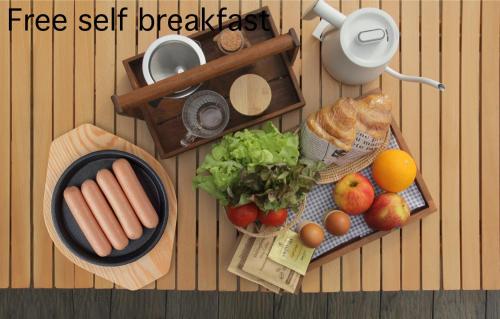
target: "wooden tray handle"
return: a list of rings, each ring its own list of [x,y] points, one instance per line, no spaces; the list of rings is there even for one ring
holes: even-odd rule
[[[127,93],[119,96],[113,95],[111,98],[114,104],[116,112],[122,114],[130,114],[131,109],[138,108],[148,102],[168,95],[172,93],[186,88],[252,64],[263,58],[281,53],[286,51],[290,51],[298,47],[301,44],[293,28],[287,33],[262,42],[240,51],[233,54],[224,56],[179,74],[157,82],[151,85],[145,86]]]

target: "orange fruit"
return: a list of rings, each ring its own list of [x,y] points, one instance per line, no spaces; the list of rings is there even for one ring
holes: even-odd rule
[[[402,191],[410,186],[413,182],[416,176],[417,170],[415,162],[411,156],[405,151],[394,149],[386,150],[380,153],[375,159],[372,165],[372,174],[375,181],[380,187],[386,191],[396,193]]]

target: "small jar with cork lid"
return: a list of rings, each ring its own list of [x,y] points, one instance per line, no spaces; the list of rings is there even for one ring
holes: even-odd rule
[[[214,40],[217,44],[219,50],[225,54],[230,54],[235,53],[239,51],[248,46],[248,42],[245,37],[243,31],[237,30],[233,30],[226,28],[214,37]]]

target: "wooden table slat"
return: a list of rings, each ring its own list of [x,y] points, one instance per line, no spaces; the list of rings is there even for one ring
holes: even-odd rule
[[[498,40],[500,32],[500,1],[483,1],[482,6],[481,79],[481,192],[481,225],[482,289],[500,289],[500,187],[499,164],[500,160],[499,147],[500,143],[499,138],[499,97],[498,88],[500,87],[499,60],[500,45]]]
[[[421,103],[422,128],[421,133],[421,168],[424,179],[429,188],[437,207],[439,207],[440,199],[440,166],[435,164],[440,161],[440,140],[435,137],[440,135],[440,93],[430,86],[422,86]],[[421,252],[422,256],[422,290],[437,290],[441,287],[440,270],[440,215],[439,211],[422,220]],[[426,21],[421,27],[422,44],[421,61],[421,72],[423,76],[440,79],[439,36],[439,2],[427,1],[422,3],[421,10],[421,22]]]
[[[30,49],[31,43],[30,32],[25,32],[22,25],[16,25],[12,31],[11,42],[12,50],[15,54],[11,54],[11,166],[11,176],[10,189],[11,199],[10,236],[11,280],[11,287],[23,287],[30,285],[31,279],[31,253],[31,231],[30,227],[31,213],[31,170],[30,166],[31,150],[30,146],[32,141],[30,132],[31,102],[31,76]],[[29,1],[12,1],[11,5],[18,7],[27,12],[31,12],[31,6]]]
[[[197,160],[197,150],[192,150],[178,156],[178,202],[179,206],[178,225],[177,276],[178,280],[177,285],[177,289],[184,290],[192,290],[196,288],[196,215],[197,205],[195,200],[196,194],[192,186],[192,179],[195,175]],[[180,2],[180,15],[186,15],[189,13],[198,13],[199,7],[198,1],[189,0]],[[188,32],[183,33],[188,35]]]
[[[403,1],[401,11],[401,35],[402,39],[400,47],[401,49],[401,71],[406,74],[419,74],[419,33],[415,30],[419,30],[419,2],[415,1]],[[401,123],[402,133],[409,147],[418,167],[420,167],[420,96],[419,85],[409,82],[401,82],[401,111],[402,119]],[[415,222],[402,229],[402,244],[401,249],[402,253],[401,270],[402,280],[401,284],[403,290],[418,290],[420,286],[420,222]]]
[[[460,233],[459,229],[460,203],[460,195],[459,191],[460,183],[459,158],[460,152],[459,129],[459,95],[460,63],[459,58],[460,2],[443,1],[442,24],[443,35],[441,39],[442,53],[442,67],[443,80],[447,86],[446,93],[442,95],[441,140],[441,172],[442,176],[441,191],[442,227],[443,271],[443,289],[459,289],[461,285],[460,280]]]
[[[400,244],[401,230],[396,230],[381,239],[382,252],[382,290],[399,290],[401,286],[401,277]],[[384,73],[382,75],[381,86],[383,91],[392,97],[393,105],[392,112],[395,120],[399,127],[401,127],[401,105],[400,101],[401,97],[400,85],[400,81],[389,75]],[[398,25],[400,25],[400,0],[396,1],[382,1],[381,8],[390,14]],[[400,70],[400,63],[401,55],[398,49],[388,66],[398,71]]]
[[[242,13],[252,11],[258,9],[260,6],[259,0],[246,0],[241,2],[241,6],[240,11]],[[259,285],[243,278],[239,278],[239,282],[240,286],[239,287],[241,291],[258,291],[259,289]]]
[[[320,44],[318,40],[312,36],[312,32],[319,21],[319,18],[302,22],[302,37],[301,52],[302,58],[300,61],[301,65],[300,72],[302,80],[302,90],[306,104],[302,110],[302,118],[306,118],[311,113],[321,108],[321,75],[320,53]],[[321,269],[317,268],[309,272],[302,282],[302,291],[307,292],[317,292],[321,290]],[[292,27],[298,28],[297,20],[300,16],[300,12],[295,10],[293,22],[288,22]],[[302,1],[302,11],[304,11],[309,7],[311,2],[307,1]],[[293,13],[287,10],[283,17],[283,22],[285,22],[286,15]],[[287,31],[284,24],[283,29]],[[296,64],[300,63],[297,60]]]
[[[115,132],[115,115],[112,103],[109,96],[115,93],[115,68],[116,64],[115,57],[115,33],[109,29],[104,31],[95,32],[95,110],[95,121],[96,125],[110,132]],[[109,0],[95,2],[95,9],[96,15],[101,14],[108,14],[116,2]],[[113,288],[113,283],[98,276],[95,276],[94,284],[95,288]],[[142,146],[145,149],[149,151],[146,147]],[[80,274],[84,277],[86,275]]]
[[[74,75],[73,71],[74,65],[74,26],[73,19],[68,19],[67,28],[63,31],[54,32],[54,80],[53,97],[54,101],[53,122],[53,134],[55,138],[65,133],[74,127]],[[74,288],[74,265],[56,249],[54,251],[54,286],[58,288]],[[74,16],[74,8],[73,3],[61,1],[54,1],[54,11],[64,14],[67,18]]]
[[[361,250],[361,290],[366,291],[376,291],[380,290],[381,278],[381,263],[380,248],[381,240],[376,240],[363,246]],[[362,94],[381,87],[380,77],[362,86],[361,91]],[[366,8],[366,7],[379,8],[380,4],[379,0],[361,0],[361,7]]]
[[[480,208],[480,194],[474,190],[479,189],[480,179],[480,147],[480,115],[479,111],[480,65],[479,48],[480,40],[480,13],[481,6],[480,2],[467,1],[462,4],[461,51],[461,76],[460,99],[460,122],[461,152],[460,156],[461,192],[461,266],[462,289],[480,289]]]
[[[322,273],[321,275],[322,279],[322,291],[327,292],[336,292],[341,290],[341,269],[340,258],[337,259],[325,264],[321,267]],[[321,106],[323,107],[331,105],[341,96],[341,84],[329,75],[323,65],[321,68]],[[336,0],[327,2],[338,10],[340,7],[340,0]]]
[[[86,123],[94,123],[95,113],[95,107],[94,92],[95,80],[94,67],[95,63],[94,52],[95,48],[94,35],[92,32],[81,31],[78,27],[75,30],[75,79],[79,79],[74,83],[75,97],[74,103],[75,113],[75,126]],[[74,288],[90,288],[94,286],[94,276],[90,273],[84,270],[79,267],[75,267]],[[94,3],[79,1],[75,3],[75,15],[79,16],[84,13],[94,12]]]
[[[46,229],[43,217],[43,198],[49,149],[52,139],[52,94],[46,94],[52,91],[52,58],[53,54],[52,47],[52,34],[44,31],[33,30],[33,153],[33,197],[32,201],[33,235],[33,286],[40,288],[51,288],[53,284],[52,277],[46,274],[52,274],[53,269],[52,256],[53,245]],[[52,2],[33,2],[33,13],[52,13]]]
[[[217,201],[204,191],[197,191],[198,205],[198,228],[197,251],[198,260],[197,263],[197,284],[199,290],[217,290]],[[200,7],[206,9],[206,15],[216,14],[219,9],[219,4],[217,0],[201,0]],[[213,144],[209,144],[201,147],[198,154],[198,166],[202,163],[205,157],[211,150]]]
[[[236,232],[233,226],[231,225],[226,216],[225,209],[222,205],[219,205],[218,210],[218,289],[224,291],[235,291],[238,287],[238,278],[233,274],[228,272],[227,269],[234,252],[236,239]],[[220,7],[227,7],[226,11],[228,15],[240,13],[240,5],[238,0],[220,0]]]
[[[172,256],[171,267],[169,273],[165,276],[157,281],[157,289],[175,289],[176,285],[176,243],[174,243],[174,250]],[[169,159],[161,160],[163,166],[172,180],[172,182],[175,186],[177,192],[177,158],[174,157]],[[166,1],[161,1],[158,8],[159,14],[173,14],[178,13],[178,0],[168,0]],[[160,29],[159,36],[163,36],[167,34],[176,33],[167,27]],[[132,23],[131,28],[136,27]],[[127,57],[134,56],[130,55]]]
[[[10,33],[7,28],[0,28],[0,48],[5,48],[0,51],[0,69],[5,71],[0,73],[0,82],[4,84],[0,86],[0,152],[4,155],[0,157],[0,197],[0,211],[3,212],[0,216],[0,287],[3,288],[9,287],[10,283],[10,217],[11,205],[10,200],[11,170],[10,164],[11,154],[10,144],[11,132],[11,87],[10,76],[11,72],[10,43]],[[0,2],[0,20],[5,21],[8,19],[8,14],[9,2]]]

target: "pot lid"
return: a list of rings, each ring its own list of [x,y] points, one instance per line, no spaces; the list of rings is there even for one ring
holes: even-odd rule
[[[392,17],[384,11],[374,8],[363,8],[348,15],[341,28],[340,35],[340,40],[342,48],[346,56],[355,64],[365,67],[378,67],[388,63],[398,48],[399,42],[399,32],[398,27]]]

